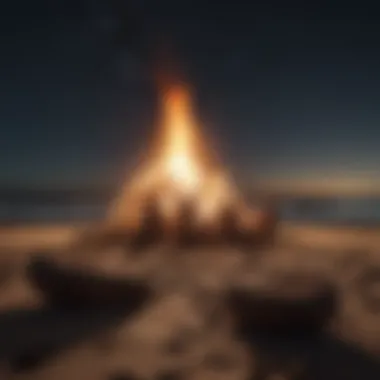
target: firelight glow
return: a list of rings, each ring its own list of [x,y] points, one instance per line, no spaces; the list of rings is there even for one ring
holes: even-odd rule
[[[171,89],[164,99],[163,105],[164,111],[163,137],[161,157],[163,169],[176,185],[181,187],[183,191],[190,192],[194,192],[198,186],[202,176],[202,172],[196,150],[195,124],[191,118],[190,97],[188,93],[181,87]]]
[[[110,209],[110,218],[115,222],[127,224],[134,228],[138,228],[142,219],[141,210],[149,199],[155,198],[160,214],[168,224],[174,224],[183,202],[192,202],[196,220],[200,223],[212,224],[225,209],[231,206],[238,207],[242,202],[234,183],[220,164],[207,144],[193,115],[190,92],[184,87],[180,86],[173,86],[167,90],[161,100],[162,122],[147,158],[126,183],[120,195]]]

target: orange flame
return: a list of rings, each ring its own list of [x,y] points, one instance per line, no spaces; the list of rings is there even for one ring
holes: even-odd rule
[[[192,113],[189,94],[181,87],[175,87],[170,90],[164,98],[163,107],[163,122],[161,139],[158,140],[159,144],[158,149],[158,159],[161,160],[160,168],[174,184],[183,191],[193,193],[199,185],[203,173],[201,161],[201,154],[200,150],[202,143],[197,133],[196,125],[192,119]]]
[[[161,214],[166,221],[171,222],[176,218],[181,202],[188,200],[194,202],[195,207],[194,211],[199,222],[210,223],[215,217],[227,207],[238,200],[238,195],[235,187],[210,151],[207,147],[193,116],[190,92],[180,85],[169,89],[162,100],[163,121],[157,138],[148,158],[125,186],[116,202],[111,208],[110,217],[113,221],[127,223],[133,227],[138,227],[141,217],[141,209],[148,198],[155,197]]]

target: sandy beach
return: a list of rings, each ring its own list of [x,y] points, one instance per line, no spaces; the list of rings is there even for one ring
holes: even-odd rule
[[[0,356],[0,379],[22,380],[65,379],[70,377],[74,380],[161,379],[158,367],[170,368],[171,379],[195,379],[202,378],[245,379],[248,372],[240,344],[220,331],[212,338],[204,335],[197,350],[213,350],[221,346],[233,352],[241,363],[232,375],[204,373],[203,364],[196,364],[189,358],[179,360],[176,354],[164,354],[157,348],[161,341],[184,323],[198,329],[198,315],[189,299],[180,294],[177,285],[173,285],[169,298],[157,299],[136,317],[125,320],[109,311],[56,314],[44,310],[41,297],[25,279],[24,270],[33,254],[39,253],[46,256],[57,257],[62,254],[60,249],[75,240],[88,223],[59,225],[23,225],[0,228],[0,258],[2,265],[0,288]],[[380,275],[380,230],[375,228],[331,227],[281,223],[275,246],[262,252],[256,258],[253,250],[250,264],[244,265],[250,279],[260,278],[267,273],[291,269],[321,273],[332,279],[339,290],[340,300],[338,311],[328,329],[327,338],[293,340],[288,338],[275,342],[255,343],[254,366],[256,373],[265,361],[269,375],[262,377],[250,375],[252,379],[274,379],[279,365],[285,373],[281,379],[378,379],[380,375],[380,313],[379,279]],[[171,269],[166,267],[164,272],[182,282],[205,274],[217,284],[228,273],[230,265],[235,265],[237,258],[223,251],[202,254],[197,253]],[[104,252],[103,262],[118,266],[114,250]],[[308,368],[301,378],[291,368],[295,360],[296,366],[307,364]],[[197,374],[187,369],[179,375],[179,368],[195,367]],[[364,290],[360,284],[363,279],[371,279]],[[55,347],[57,353],[52,356],[45,351]],[[283,369],[278,361],[287,363]],[[132,367],[135,375],[129,374]]]
[[[380,227],[370,228],[362,227],[326,226],[314,224],[307,224],[284,222],[280,224],[278,234],[278,244],[286,243],[291,245],[340,250],[352,249],[373,250],[380,249]],[[76,237],[79,232],[92,225],[88,223],[77,223],[78,224],[36,225],[20,225],[5,227],[0,227],[0,249],[23,250],[27,250],[57,248],[61,245],[66,244]]]

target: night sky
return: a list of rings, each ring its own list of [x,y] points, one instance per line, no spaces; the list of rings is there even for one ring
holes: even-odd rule
[[[302,1],[250,1],[149,0],[143,1],[69,0],[41,1],[18,0],[3,5],[0,13],[1,47],[0,70],[0,185],[47,186],[108,185],[120,179],[143,146],[148,133],[157,123],[154,88],[149,76],[152,64],[151,49],[158,46],[158,35],[165,37],[188,80],[195,89],[197,109],[200,121],[228,162],[248,179],[307,178],[380,178],[380,19],[374,1],[372,9],[366,2]]]

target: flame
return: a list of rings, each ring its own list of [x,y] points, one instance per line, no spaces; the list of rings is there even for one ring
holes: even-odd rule
[[[180,188],[187,193],[194,193],[198,187],[203,173],[200,161],[199,150],[201,142],[197,137],[196,125],[192,119],[192,114],[189,94],[181,87],[172,88],[164,99],[163,105],[164,117],[164,121],[162,131],[162,135],[159,147],[163,149],[157,154],[161,161],[159,165],[161,169],[173,183],[176,186]]]
[[[148,156],[144,163],[136,170],[132,179],[125,184],[120,196],[112,206],[110,212],[110,217],[114,222],[128,223],[130,227],[138,228],[141,222],[142,214],[141,210],[149,199],[155,198],[160,214],[167,223],[175,223],[181,203],[185,201],[191,201],[194,205],[195,217],[199,223],[211,223],[225,207],[238,202],[239,196],[233,182],[222,168],[206,143],[194,118],[190,93],[187,88],[180,86],[173,86],[165,94],[162,99],[162,124]]]

